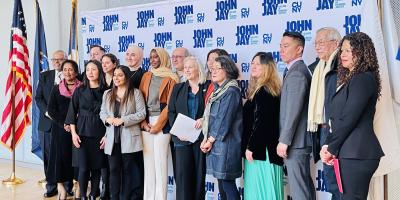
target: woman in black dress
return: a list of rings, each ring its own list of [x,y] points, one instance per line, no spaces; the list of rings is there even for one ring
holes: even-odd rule
[[[57,182],[59,195],[59,199],[66,199],[67,195],[63,182],[72,182],[73,175],[72,160],[72,142],[70,134],[70,126],[65,124],[64,123],[68,110],[68,106],[75,89],[82,83],[77,79],[78,71],[78,66],[76,62],[72,60],[67,60],[62,63],[61,67],[64,78],[59,84],[54,86],[51,92],[47,110],[48,110],[48,114],[52,120],[51,139],[51,149],[52,149],[49,161],[50,165],[54,166],[51,170],[52,177],[55,179],[50,182]]]
[[[73,95],[69,108],[65,123],[70,125],[72,137],[72,141],[77,150],[79,173],[78,181],[80,186],[81,200],[87,200],[86,196],[89,178],[91,182],[91,191],[89,197],[90,199],[94,199],[99,193],[99,187],[101,168],[104,168],[106,163],[106,158],[104,152],[100,149],[101,139],[105,133],[105,127],[99,116],[100,109],[102,101],[102,96],[106,87],[102,67],[100,62],[95,60],[90,60],[85,67],[85,76],[83,81],[83,85],[77,88]]]

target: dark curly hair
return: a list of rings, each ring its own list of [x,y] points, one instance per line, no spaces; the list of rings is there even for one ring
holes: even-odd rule
[[[378,96],[382,95],[381,94],[381,80],[379,72],[379,66],[377,57],[374,45],[370,37],[366,34],[362,32],[357,32],[344,36],[340,44],[340,48],[344,41],[349,41],[350,43],[352,53],[354,61],[354,69],[350,72],[347,68],[343,67],[342,63],[340,59],[340,64],[338,68],[338,77],[337,86],[345,84],[352,78],[354,74],[357,74],[363,72],[372,72],[374,76],[377,83],[378,89]],[[342,50],[340,49],[337,55],[341,55]]]

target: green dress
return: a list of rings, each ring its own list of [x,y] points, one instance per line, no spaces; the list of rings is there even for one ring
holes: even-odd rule
[[[266,151],[266,161],[258,160],[254,160],[251,163],[245,159],[244,164],[244,200],[284,200],[283,171],[283,167],[278,165],[273,164],[269,162],[268,153]]]

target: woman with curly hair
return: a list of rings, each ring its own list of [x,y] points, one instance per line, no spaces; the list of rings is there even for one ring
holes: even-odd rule
[[[370,37],[364,33],[359,32],[345,36],[340,44],[341,48],[339,52],[340,58],[340,65],[338,69],[337,93],[332,97],[331,110],[332,110],[329,121],[331,129],[325,144],[320,152],[322,161],[328,165],[332,165],[335,158],[339,159],[340,163],[341,178],[343,187],[343,200],[367,199],[370,180],[379,165],[380,159],[384,154],[373,128],[373,123],[376,103],[381,93],[381,81],[379,73],[379,67],[375,50],[374,45]]]

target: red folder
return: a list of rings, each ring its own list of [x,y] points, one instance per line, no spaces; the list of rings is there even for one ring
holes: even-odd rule
[[[333,165],[335,174],[338,187],[339,191],[343,194],[343,188],[342,183],[340,170],[339,159],[335,159],[337,158],[333,159]]]

